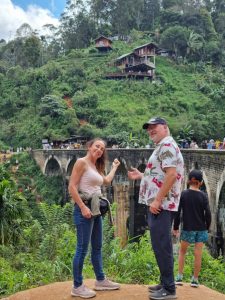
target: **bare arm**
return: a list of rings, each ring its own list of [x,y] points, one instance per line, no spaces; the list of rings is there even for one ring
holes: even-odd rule
[[[71,196],[75,204],[76,203],[78,205],[81,210],[83,216],[87,218],[91,218],[92,214],[90,210],[84,203],[80,197],[78,192],[78,188],[77,188],[81,178],[86,168],[86,164],[84,160],[82,159],[78,159],[75,164],[73,168],[69,183],[69,185],[68,189]]]
[[[149,209],[153,214],[157,214],[160,212],[161,208],[162,201],[168,193],[172,187],[176,180],[177,176],[176,167],[169,167],[164,169],[166,174],[162,185],[157,195],[154,200],[150,205]]]
[[[117,159],[116,158],[113,162],[111,171],[104,177],[102,178],[104,179],[103,182],[105,184],[110,184],[112,181],[115,175],[116,171],[120,164],[119,160]]]
[[[212,218],[209,204],[208,197],[206,197],[206,202],[205,213],[205,217],[207,229],[209,231],[210,226],[211,224],[211,220]]]

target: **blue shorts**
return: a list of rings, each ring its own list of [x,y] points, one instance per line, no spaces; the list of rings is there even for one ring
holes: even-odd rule
[[[208,242],[208,232],[207,230],[201,231],[186,231],[182,230],[181,233],[180,239],[181,241],[185,241],[189,243]]]

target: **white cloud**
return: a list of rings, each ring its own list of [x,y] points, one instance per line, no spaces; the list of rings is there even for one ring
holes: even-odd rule
[[[0,0],[0,39],[4,39],[7,41],[14,38],[16,30],[23,24],[27,23],[35,30],[40,30],[43,25],[48,24],[52,24],[56,26],[58,25],[58,20],[53,16],[49,10],[33,5],[28,6],[27,10],[24,10],[20,7],[15,5],[9,0]],[[54,3],[54,1],[51,2]]]

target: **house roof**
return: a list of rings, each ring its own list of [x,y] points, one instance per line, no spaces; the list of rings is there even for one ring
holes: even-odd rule
[[[111,43],[114,42],[110,39],[104,36],[105,35],[100,35],[99,37],[95,39],[95,43],[96,42],[101,39],[103,38],[109,40]]]
[[[131,55],[134,55],[140,57],[138,55],[133,52],[129,52],[131,53],[124,54],[117,58],[116,57],[116,61],[120,60]]]
[[[147,43],[143,45],[139,46],[135,48],[134,47],[134,51],[147,46],[150,45],[151,45],[156,48],[157,48],[159,47],[155,44],[151,42],[149,43]]]

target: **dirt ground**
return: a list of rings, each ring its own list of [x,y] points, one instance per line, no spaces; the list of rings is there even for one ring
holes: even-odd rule
[[[59,282],[20,292],[0,300],[62,300],[83,299],[79,297],[72,297],[70,294],[72,284],[71,280],[66,282]],[[147,286],[142,285],[138,285],[122,284],[120,290],[112,291],[97,291],[97,295],[95,299],[102,300],[149,300]],[[181,287],[177,287],[177,295],[179,300],[225,300],[225,295],[210,289],[202,285],[199,286],[199,288],[192,288],[189,284],[185,284]],[[89,279],[84,281],[88,287],[93,288],[94,286],[94,279]]]

